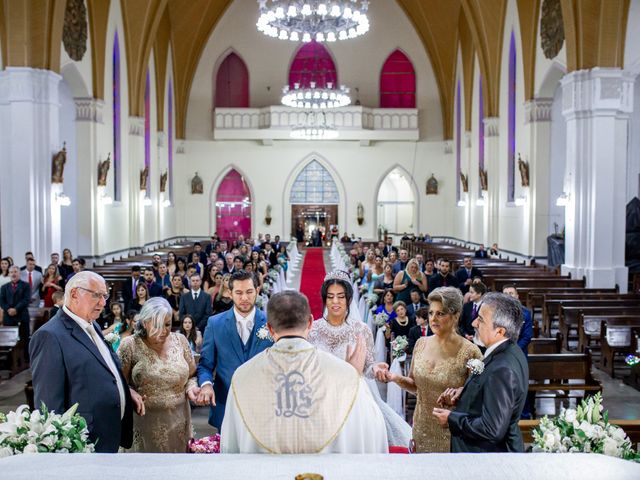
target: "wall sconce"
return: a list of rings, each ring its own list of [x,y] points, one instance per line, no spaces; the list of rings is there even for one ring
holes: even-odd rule
[[[523,206],[525,205],[527,200],[526,196],[522,195],[516,198],[515,197],[514,204],[517,206]]]
[[[265,212],[265,223],[268,227],[271,223],[272,219],[271,212],[272,214],[272,209],[271,205],[267,205]]]
[[[171,206],[171,200],[168,198],[164,198],[162,202],[162,206],[166,208]]]
[[[66,207],[71,205],[71,200],[64,192],[61,192],[57,193],[55,198],[58,205]]]
[[[359,226],[363,225],[364,221],[364,209],[362,204],[360,203],[358,203],[357,208],[357,221]]]
[[[557,198],[556,202],[556,206],[565,207],[568,205],[569,199],[569,195],[564,192]]]

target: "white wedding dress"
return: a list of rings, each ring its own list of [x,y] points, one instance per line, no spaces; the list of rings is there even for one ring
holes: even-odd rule
[[[336,327],[328,323],[323,317],[314,322],[308,338],[309,342],[318,348],[344,360],[347,358],[347,349],[349,345],[355,347],[358,336],[365,340],[366,348],[366,354],[364,370],[365,380],[384,417],[388,440],[390,446],[409,447],[412,436],[411,426],[401,417],[381,398],[373,372],[374,358],[374,344],[371,329],[363,322],[350,318],[341,325]]]

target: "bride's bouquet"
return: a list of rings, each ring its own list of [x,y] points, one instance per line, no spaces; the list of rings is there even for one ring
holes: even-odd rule
[[[406,352],[408,345],[408,341],[406,336],[397,336],[391,343],[392,356],[394,359],[402,357]]]
[[[587,400],[583,400],[577,409],[563,409],[558,417],[550,419],[546,416],[541,419],[539,427],[533,431],[533,452],[568,453],[578,452],[585,453],[598,453],[630,460],[640,461],[640,454],[634,451],[630,441],[623,429],[608,422],[608,412],[603,410],[601,393],[598,393]]]
[[[43,403],[41,410],[30,411],[28,405],[21,405],[17,410],[6,415],[0,413],[0,457],[4,457],[22,453],[91,453],[95,451],[94,444],[89,442],[87,425],[85,419],[75,412],[78,407],[77,403],[63,414],[57,414],[53,411],[49,412]]]
[[[205,437],[198,439],[193,438],[189,441],[188,446],[188,452],[193,453],[220,453],[220,437],[219,433],[214,435]]]

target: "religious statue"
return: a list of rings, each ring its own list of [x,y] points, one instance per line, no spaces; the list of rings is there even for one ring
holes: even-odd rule
[[[364,221],[364,208],[362,204],[362,203],[359,202],[357,206],[357,219],[358,225],[363,225]]]
[[[481,190],[486,191],[488,190],[488,185],[487,170],[485,169],[481,169],[480,167],[479,172],[479,178],[480,182]]]
[[[433,194],[436,195],[438,194],[438,182],[433,173],[430,178],[427,180],[426,187],[426,194],[429,195]]]
[[[272,219],[272,209],[271,205],[267,205],[266,207],[265,214],[265,223],[268,227],[271,223]]]
[[[59,184],[63,183],[63,178],[64,168],[66,161],[66,143],[63,143],[63,148],[57,153],[53,156],[52,163],[52,173],[51,182],[54,184]]]
[[[148,186],[149,168],[148,166],[144,166],[146,167],[142,170],[140,172],[139,182],[141,191],[146,191]]]
[[[71,59],[75,61],[81,61],[87,49],[87,11],[84,0],[67,0],[63,26],[62,39],[65,50]]]
[[[102,187],[106,186],[107,182],[107,178],[108,172],[110,168],[110,153],[109,153],[106,160],[99,162],[98,167],[98,186],[102,186]]]
[[[468,176],[460,172],[460,179],[462,184],[463,190],[464,193],[468,192]]]
[[[201,178],[196,171],[195,175],[191,181],[191,190],[192,194],[203,194],[203,182]]]
[[[166,187],[168,178],[168,173],[166,170],[160,177],[160,192],[163,193],[166,191]]]
[[[542,4],[541,11],[540,27],[541,47],[545,57],[548,59],[552,59],[556,57],[562,48],[565,38],[564,28],[561,4],[561,0],[544,0]]]
[[[520,173],[521,179],[521,185],[524,187],[529,187],[529,163],[522,160],[520,154],[518,154],[518,165]]]

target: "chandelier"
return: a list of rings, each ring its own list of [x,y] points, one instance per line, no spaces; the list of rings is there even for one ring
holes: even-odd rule
[[[260,15],[257,24],[258,30],[269,36],[283,40],[309,42],[313,40],[319,42],[351,39],[366,34],[369,29],[369,21],[367,15],[369,0],[258,0]]]
[[[295,108],[301,108],[309,110],[321,110],[346,106],[351,103],[351,99],[348,94],[349,89],[341,85],[339,89],[333,88],[332,82],[327,82],[325,88],[318,88],[315,81],[311,81],[308,88],[301,87],[299,83],[295,83],[293,90],[287,84],[283,89],[283,95],[281,102],[283,105]]]
[[[327,123],[325,113],[323,112],[317,113],[308,113],[306,117],[305,122],[292,128],[290,135],[290,138],[302,140],[329,140],[337,138],[339,135],[337,130],[334,126]]]

